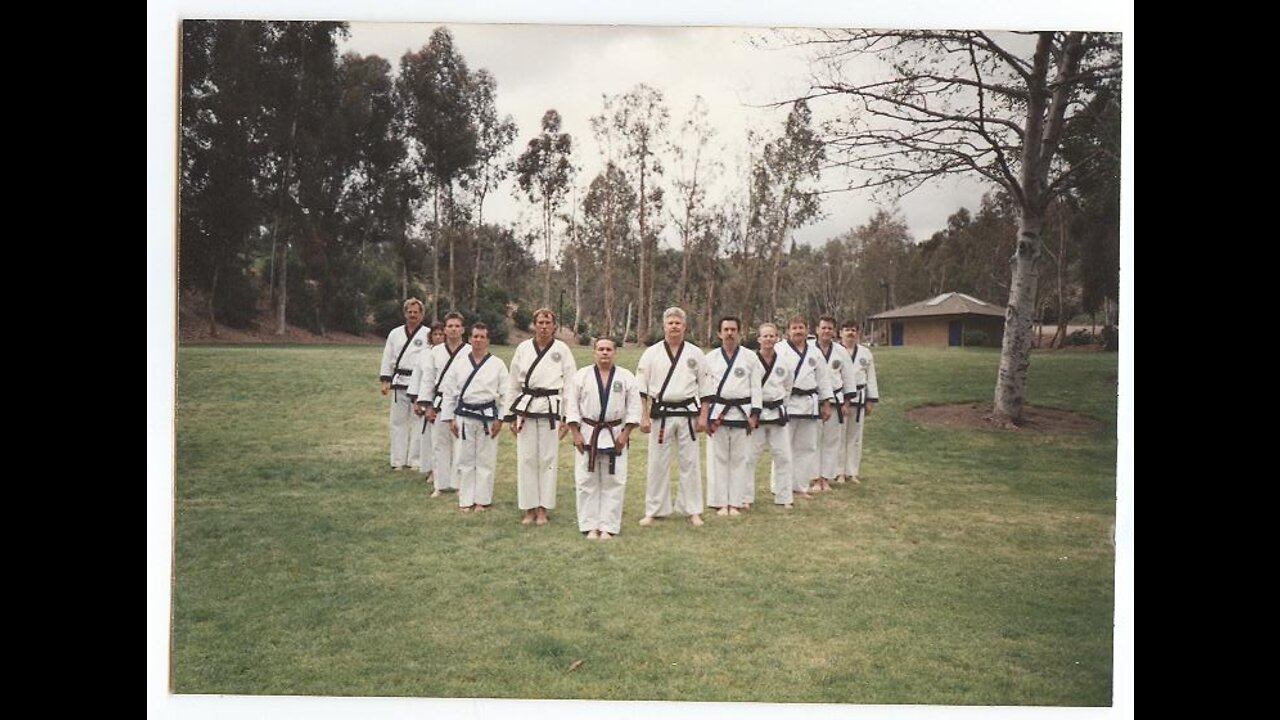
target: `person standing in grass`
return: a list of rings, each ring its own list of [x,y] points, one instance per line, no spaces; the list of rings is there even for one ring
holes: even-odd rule
[[[738,516],[748,501],[747,483],[750,477],[747,465],[750,454],[750,432],[756,428],[761,409],[761,367],[754,352],[739,343],[741,321],[737,317],[727,316],[720,319],[718,331],[722,347],[708,351],[705,356],[705,368],[700,387],[702,402],[701,416],[707,432],[713,461],[708,463],[708,505],[718,508],[717,515]]]
[[[455,438],[453,468],[457,480],[459,508],[465,512],[487,510],[492,504],[498,437],[503,423],[498,407],[503,404],[508,369],[502,361],[489,353],[488,326],[477,321],[472,327],[470,337],[470,353],[451,366],[444,378],[441,388],[443,399],[439,418],[448,425],[450,434]]]
[[[380,370],[381,395],[392,395],[389,414],[390,456],[390,466],[394,471],[411,465],[411,458],[417,460],[419,435],[412,432],[413,404],[408,395],[409,380],[418,361],[418,355],[427,348],[427,332],[423,332],[424,305],[418,298],[409,298],[402,304],[405,324],[394,328],[389,334],[384,347]]]
[[[417,403],[429,425],[436,426],[439,413],[443,405],[442,384],[445,377],[454,366],[463,362],[472,347],[463,341],[463,316],[455,311],[445,315],[443,326],[444,341],[432,347],[429,353],[430,357],[419,381]],[[435,487],[430,497],[439,497],[444,492],[457,491],[456,476],[453,470],[454,436],[440,427],[439,432],[433,428],[429,435],[431,439]]]
[[[830,482],[842,473],[844,431],[848,420],[844,400],[846,391],[852,392],[854,384],[853,364],[848,352],[836,339],[836,320],[833,316],[825,315],[818,320],[816,348],[827,365],[832,391],[831,397],[834,413],[820,423],[818,433],[818,452],[817,475],[810,488],[810,492],[831,490]]]
[[[434,383],[435,372],[431,362],[432,354],[431,349],[444,342],[444,324],[436,321],[429,328],[427,349],[420,353],[410,378],[407,392],[413,405],[413,410],[418,419],[414,421],[414,428],[410,431],[419,434],[419,455],[418,466],[425,476],[427,483],[432,481],[434,466],[434,450],[431,438],[432,423],[426,418],[426,404],[417,401],[425,392],[429,392],[429,386]]]
[[[641,422],[642,410],[638,382],[631,372],[614,364],[616,345],[610,337],[596,338],[593,348],[595,363],[577,371],[571,383],[571,392],[566,395],[575,399],[566,405],[566,422],[572,433],[575,450],[575,481],[579,530],[590,540],[608,540],[620,532],[624,493],[628,469],[628,443],[632,431]]]
[[[789,400],[793,379],[791,369],[780,363],[776,347],[779,337],[778,327],[771,322],[760,325],[758,338],[760,349],[757,355],[761,366],[761,411],[758,428],[753,435],[752,453],[748,463],[747,471],[750,484],[748,488],[748,501],[754,503],[754,472],[760,456],[767,444],[771,457],[771,489],[774,495],[774,503],[788,510],[793,506],[792,451],[785,404]]]
[[[859,325],[853,321],[846,321],[841,327],[841,342],[851,357],[851,364],[853,371],[852,388],[846,388],[846,401],[850,407],[848,421],[845,426],[843,442],[844,447],[842,475],[836,482],[850,481],[856,484],[860,483],[863,429],[866,421],[879,399],[878,386],[872,352],[866,345],[859,344]]]
[[[636,374],[644,408],[640,425],[641,432],[649,435],[645,515],[640,521],[641,526],[653,525],[655,518],[668,516],[672,511],[670,484],[668,477],[673,446],[678,466],[679,490],[676,499],[676,509],[687,516],[690,523],[696,527],[704,525],[701,515],[704,507],[696,433],[706,430],[698,401],[700,379],[705,370],[705,355],[697,346],[685,341],[687,315],[680,307],[671,307],[663,312],[664,340],[647,348],[640,359]]]
[[[555,508],[559,441],[567,431],[563,418],[563,405],[572,404],[572,383],[576,368],[571,351],[565,343],[553,338],[557,318],[551,309],[541,308],[534,312],[534,337],[520,343],[512,356],[507,396],[513,398],[505,418],[509,423],[517,445],[517,483],[518,507],[525,512],[521,523],[543,525],[548,522],[548,511]]]
[[[785,406],[790,430],[792,454],[792,478],[794,494],[804,498],[810,497],[808,490],[810,481],[818,478],[818,437],[819,423],[830,418],[831,412],[830,402],[833,392],[827,364],[822,358],[814,343],[807,340],[807,323],[802,316],[793,316],[788,323],[788,341],[777,346],[778,362],[792,374],[792,387]]]

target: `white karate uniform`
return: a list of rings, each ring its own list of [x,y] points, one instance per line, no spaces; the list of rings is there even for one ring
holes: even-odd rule
[[[770,448],[771,462],[771,486],[775,504],[784,505],[793,503],[792,454],[790,431],[785,409],[793,383],[793,371],[782,364],[781,357],[775,352],[775,363],[766,369],[763,357],[757,355],[763,375],[761,393],[762,408],[759,426],[753,435],[752,454],[749,460],[749,471],[752,479],[760,456],[766,445]],[[749,487],[749,502],[754,502],[754,480]]]
[[[380,380],[390,383],[392,396],[389,414],[390,464],[393,469],[417,464],[419,436],[411,432],[413,415],[411,402],[407,392],[412,371],[418,362],[419,354],[427,349],[430,328],[421,324],[411,338],[405,326],[401,325],[390,331],[385,345],[380,368]]]
[[[420,401],[430,403],[429,397],[433,397],[436,378],[436,371],[433,360],[432,345],[418,355],[418,358],[408,384],[407,392],[411,401],[415,404]],[[434,423],[428,422],[425,416],[421,417],[414,415],[410,417],[412,424],[411,432],[419,435],[418,447],[419,451],[417,464],[424,474],[434,471],[434,448],[432,440],[432,431]]]
[[[445,371],[465,361],[471,350],[469,343],[463,342],[452,357],[449,352],[447,342],[433,346],[427,354],[429,359],[421,374],[413,375],[419,380],[416,388],[418,401],[428,403],[439,412],[443,404],[442,385]],[[456,478],[453,468],[453,460],[455,439],[438,416],[424,437],[430,437],[431,467],[434,471],[434,487],[440,491],[457,489]]]
[[[833,342],[825,356],[832,385],[832,413],[828,420],[820,423],[818,445],[818,477],[829,480],[842,473],[844,430],[848,420],[844,415],[842,405],[846,389],[852,391],[854,384],[853,364],[846,349],[839,342]],[[819,344],[816,348],[821,355],[821,348]]]
[[[726,357],[722,347],[708,351],[705,356],[705,369],[701,385],[702,402],[708,404],[708,425],[715,428],[709,434],[708,449],[707,504],[713,507],[740,506],[747,502],[748,492],[747,485],[755,482],[747,463],[751,454],[751,440],[747,418],[752,414],[759,414],[761,409],[761,383],[762,369],[754,352],[739,345],[734,356]]]
[[[789,341],[781,341],[774,347],[778,357],[777,363],[792,373],[792,388],[786,403],[792,450],[792,486],[794,491],[807,491],[809,481],[817,477],[818,467],[817,445],[820,420],[820,401],[832,398],[832,387],[827,364],[813,341],[808,341],[799,348],[792,347]]]
[[[878,386],[872,353],[866,345],[857,345],[852,354],[853,382],[851,391],[846,385],[846,391],[854,405],[851,409],[851,417],[846,419],[844,438],[844,453],[843,464],[844,474],[851,478],[857,478],[860,472],[865,406],[870,403],[876,403],[879,399]]]
[[[629,449],[625,447],[614,456],[616,438],[627,425],[638,425],[643,415],[638,382],[632,372],[614,365],[612,379],[606,375],[598,378],[595,364],[578,369],[571,383],[574,402],[565,405],[567,423],[578,424],[588,448],[588,452],[575,452],[575,482],[579,531],[603,530],[612,534],[620,532],[625,486],[627,481]],[[602,414],[601,385],[607,400]],[[593,460],[591,451],[593,435],[596,452]]]
[[[663,384],[674,361],[663,340],[647,348],[640,358],[636,375],[641,395],[649,398],[653,430],[649,433],[645,516],[665,517],[672,512],[669,475],[672,447],[676,450],[678,469],[678,490],[675,510],[686,515],[701,514],[704,506],[696,434],[692,427],[699,410],[699,382],[704,371],[705,355],[696,345],[685,341],[675,353],[673,370],[664,391]]]
[[[443,379],[440,390],[443,397],[439,420],[445,428],[450,420],[456,420],[460,435],[454,442],[453,470],[458,490],[458,503],[461,508],[475,504],[486,505],[492,504],[498,439],[488,432],[501,415],[498,409],[503,404],[507,373],[505,364],[496,356],[488,355],[477,367],[469,351],[465,356],[459,356]]]
[[[559,442],[557,423],[563,422],[564,407],[573,401],[569,396],[576,367],[571,351],[565,343],[555,339],[545,348],[540,361],[538,351],[532,338],[521,343],[513,354],[506,396],[511,399],[511,406],[504,409],[507,422],[517,422],[517,491],[519,508],[524,511],[540,507],[551,509],[555,508]],[[548,396],[531,395],[530,390],[555,393]]]

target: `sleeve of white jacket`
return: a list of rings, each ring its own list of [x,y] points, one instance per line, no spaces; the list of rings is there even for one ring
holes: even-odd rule
[[[579,406],[578,399],[585,391],[578,387],[591,373],[590,368],[584,368],[584,373],[576,373],[570,382],[565,384],[564,393],[564,407],[565,423],[572,424],[581,422],[581,411]],[[572,401],[570,397],[570,388],[573,388]]]
[[[751,390],[751,406],[750,413],[758,416],[762,409],[762,394],[763,376],[764,370],[758,355],[751,351],[748,364],[749,370],[749,379]]]
[[[866,397],[868,402],[878,402],[879,398],[878,385],[875,368],[874,357],[870,351],[866,351],[868,359]]]
[[[392,379],[395,356],[393,340],[394,330],[388,336],[385,344],[380,367],[380,380],[389,383]]]
[[[563,380],[561,413],[563,416],[569,407],[576,404],[577,390],[577,384],[575,380],[577,372],[577,367],[572,352],[566,344],[563,348],[563,356],[561,362],[561,373]]]
[[[449,369],[442,381],[440,391],[442,401],[438,420],[445,422],[454,419],[454,413],[458,400],[457,396],[460,390],[458,376],[459,365],[456,361]]]
[[[641,399],[639,389],[639,385],[634,376],[629,381],[624,383],[624,389],[626,405],[626,410],[624,420],[624,425],[639,425],[642,419]]]

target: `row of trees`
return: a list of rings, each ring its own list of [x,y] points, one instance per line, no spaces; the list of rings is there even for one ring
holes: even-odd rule
[[[287,323],[357,332],[394,323],[403,296],[422,293],[436,317],[446,308],[464,309],[498,327],[513,308],[567,302],[563,319],[581,332],[652,341],[663,305],[676,303],[691,311],[703,338],[710,338],[714,316],[730,310],[752,323],[797,312],[859,318],[943,291],[960,290],[1009,306],[999,388],[1025,385],[1032,320],[1107,307],[1118,293],[1119,44],[1114,36],[1077,33],[1014,34],[1002,43],[982,33],[953,31],[827,31],[786,40],[813,47],[814,91],[782,104],[787,117],[775,131],[747,137],[745,157],[725,153],[700,98],[674,128],[662,91],[646,85],[605,98],[591,125],[598,156],[590,159],[581,138],[571,138],[554,108],[518,155],[509,149],[519,131],[496,111],[497,81],[487,71],[470,69],[446,29],[436,29],[421,49],[402,56],[397,74],[383,58],[336,54],[343,23],[217,21],[184,25],[181,172],[181,283],[205,299],[210,322],[245,323],[267,304],[281,333]],[[909,191],[931,179],[959,173],[983,176],[997,187],[974,213],[960,208],[939,232],[917,244],[897,215],[887,210],[822,246],[796,246],[794,232],[821,217],[822,173],[836,166],[850,170],[857,188]],[[498,227],[484,223],[484,204],[508,177],[539,218],[534,228]],[[1017,393],[999,391],[996,406],[1015,419],[1021,412]],[[869,57],[880,65],[850,81],[847,63]],[[593,178],[579,177],[589,159],[602,168]],[[816,103],[828,105],[825,124],[813,118]]]

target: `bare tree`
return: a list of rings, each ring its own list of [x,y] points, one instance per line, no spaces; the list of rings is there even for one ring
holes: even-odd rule
[[[1107,156],[1102,150],[1067,161],[1061,153],[1061,141],[1086,114],[1092,98],[1103,88],[1119,82],[1121,67],[1120,37],[1107,33],[1051,32],[991,34],[978,31],[921,30],[917,31],[826,30],[798,41],[815,49],[813,88],[807,99],[830,98],[850,101],[849,113],[826,127],[827,149],[855,174],[855,188],[893,187],[903,194],[943,176],[966,174],[982,176],[1003,187],[1014,200],[1019,216],[1018,242],[1011,263],[1011,278],[1002,351],[994,399],[997,420],[1017,423],[1022,417],[1032,338],[1032,325],[1045,213],[1052,200],[1098,169]]]

